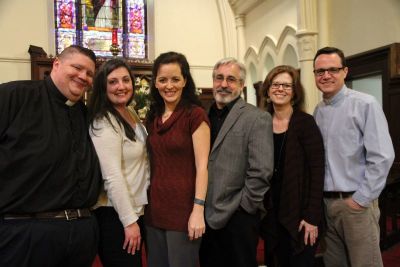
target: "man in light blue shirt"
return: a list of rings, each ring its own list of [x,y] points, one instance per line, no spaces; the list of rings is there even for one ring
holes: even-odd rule
[[[352,90],[346,87],[344,81],[348,72],[343,52],[339,49],[331,47],[326,47],[317,51],[314,61],[314,67],[315,81],[318,88],[323,94],[323,100],[316,107],[314,115],[323,137],[326,157],[324,192],[325,215],[327,222],[327,229],[324,239],[326,243],[326,250],[324,254],[324,262],[326,267],[349,266],[367,266],[376,267],[383,266],[379,246],[379,215],[378,198],[385,185],[387,176],[394,159],[394,152],[385,116],[380,105],[372,96]]]

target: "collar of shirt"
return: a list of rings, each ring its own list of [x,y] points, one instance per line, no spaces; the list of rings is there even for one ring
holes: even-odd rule
[[[230,111],[238,100],[240,96],[239,97],[235,99],[226,105],[221,109],[218,109],[215,102],[211,107],[209,113],[209,117],[211,125],[211,144],[213,145],[222,126]]]
[[[209,115],[212,116],[222,117],[227,115],[237,101],[240,97],[240,96],[238,97],[229,103],[225,105],[222,109],[218,109],[215,102],[214,102],[210,108],[210,110]]]
[[[64,96],[56,86],[52,80],[50,76],[48,76],[45,80],[47,88],[50,93],[51,97],[52,98],[56,99],[56,100],[61,102],[70,107],[74,105],[76,102],[71,101]]]
[[[345,85],[344,85],[337,94],[333,96],[334,97],[328,99],[326,98],[323,99],[323,102],[327,105],[334,105],[338,103],[342,100],[343,100],[348,89]]]

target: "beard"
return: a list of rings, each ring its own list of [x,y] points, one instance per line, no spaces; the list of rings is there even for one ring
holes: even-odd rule
[[[231,102],[237,98],[241,94],[241,90],[234,90],[236,91],[231,90],[228,88],[220,88],[222,87],[218,88],[214,91],[214,96],[215,100],[218,104],[225,105]]]

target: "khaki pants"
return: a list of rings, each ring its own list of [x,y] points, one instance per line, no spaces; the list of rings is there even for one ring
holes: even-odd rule
[[[383,266],[379,244],[380,237],[379,222],[380,211],[378,205],[378,200],[374,200],[369,207],[362,210],[355,210],[349,207],[343,199],[332,199],[324,198],[325,209],[325,213],[327,224],[327,230],[323,238],[323,240],[326,246],[326,250],[323,255],[324,263],[326,267],[379,267]]]

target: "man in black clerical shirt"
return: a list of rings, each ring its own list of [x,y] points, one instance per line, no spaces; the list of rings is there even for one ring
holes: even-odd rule
[[[50,77],[42,81],[15,81],[0,85],[0,266],[91,266],[97,251],[97,224],[89,209],[96,202],[101,182],[101,175],[97,156],[88,133],[86,108],[80,100],[86,89],[91,86],[95,70],[96,57],[91,50],[78,46],[72,46],[65,49],[54,61]]]

